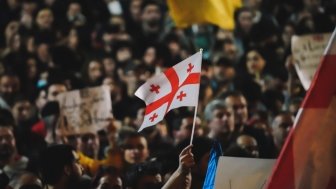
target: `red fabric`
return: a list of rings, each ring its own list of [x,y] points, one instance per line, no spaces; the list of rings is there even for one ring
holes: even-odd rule
[[[310,88],[302,105],[303,108],[327,108],[331,102],[331,98],[335,95],[336,89],[336,55],[326,55],[322,60],[323,64],[320,64],[320,65],[316,74],[311,84],[312,87]],[[316,77],[317,74],[318,77]]]
[[[277,161],[274,169],[278,171],[274,171],[269,180],[270,180],[268,187],[270,189],[285,189],[283,188],[290,189],[294,189],[295,185],[294,181],[294,177],[293,148],[293,143],[292,136],[294,133],[292,129],[291,132],[288,137],[289,137],[289,140],[287,140],[284,146],[284,149],[279,156],[280,158],[281,156],[281,161]]]
[[[47,132],[46,131],[45,124],[43,120],[42,120],[38,122],[34,125],[33,124],[32,131],[33,132],[43,137],[43,138],[46,137]]]

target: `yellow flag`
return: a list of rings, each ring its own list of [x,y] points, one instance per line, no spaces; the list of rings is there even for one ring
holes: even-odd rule
[[[220,28],[233,30],[234,26],[234,13],[235,9],[241,7],[241,0],[168,0],[169,11],[171,16],[175,22],[176,26],[182,28],[187,27],[192,24],[199,23],[210,23],[219,26]]]

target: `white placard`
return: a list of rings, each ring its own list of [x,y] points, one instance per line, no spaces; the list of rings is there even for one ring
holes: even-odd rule
[[[275,162],[275,159],[265,159],[249,158],[245,158],[229,157],[221,156],[218,161],[218,165],[216,173],[215,184],[215,189],[262,189],[266,187],[266,182],[272,170],[272,168]]]
[[[292,48],[292,53],[293,55],[295,68],[303,86],[305,90],[309,90],[308,89],[317,69],[324,51],[331,36],[331,33],[325,33],[323,34],[313,34],[301,36],[293,36],[291,40]]]
[[[62,117],[60,127],[58,128],[58,132],[63,135],[76,134],[81,134],[91,132],[95,133],[95,132],[104,128],[108,124],[107,120],[112,117],[111,111],[112,109],[110,94],[108,88],[105,86],[100,86],[102,87],[87,88],[79,90],[75,90],[64,93],[58,95],[58,100],[60,105],[61,117]]]

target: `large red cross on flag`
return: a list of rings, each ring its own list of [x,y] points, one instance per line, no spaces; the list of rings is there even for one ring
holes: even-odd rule
[[[153,77],[137,89],[135,93],[136,96],[143,100],[146,104],[145,114],[143,122],[139,130],[140,131],[145,128],[154,125],[163,119],[166,113],[172,109],[184,106],[196,106],[198,102],[199,86],[200,82],[201,64],[202,56],[201,51],[197,53],[168,69],[164,72],[158,75]]]
[[[336,28],[323,55],[320,64],[312,82],[309,90],[302,105],[294,123],[294,127],[289,135],[280,155],[268,184],[268,189],[336,189],[336,74]]]

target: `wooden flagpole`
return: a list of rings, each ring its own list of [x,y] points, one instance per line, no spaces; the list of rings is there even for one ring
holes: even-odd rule
[[[193,121],[192,133],[191,134],[190,145],[192,145],[194,136],[195,128],[196,119],[197,115],[198,104],[198,100],[197,103],[195,107],[195,109]],[[203,49],[200,49],[201,59],[202,57],[202,55]],[[199,92],[197,98],[199,101]],[[201,78],[201,73],[199,79],[200,80]],[[199,89],[200,91],[200,87],[199,85]]]

